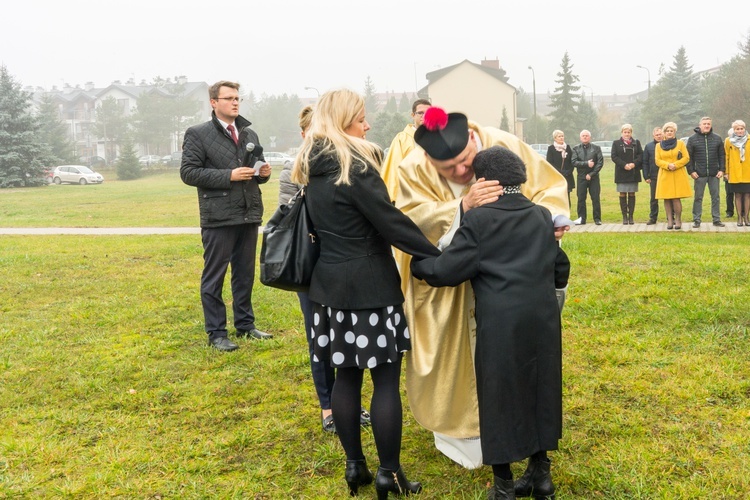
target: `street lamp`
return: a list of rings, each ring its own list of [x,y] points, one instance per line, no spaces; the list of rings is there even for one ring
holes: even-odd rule
[[[318,98],[320,98],[320,94],[317,88],[313,87],[304,87],[305,90],[314,90],[316,93]]]
[[[535,79],[535,74],[534,70],[532,66],[527,67],[532,71],[533,93],[533,106],[534,120],[535,130],[534,139],[534,143],[538,143],[538,129],[537,106],[536,94]]]
[[[640,65],[636,65],[637,68],[643,69],[647,71],[648,81],[648,91],[650,92],[651,81],[650,76],[650,71],[649,69],[645,67]]]

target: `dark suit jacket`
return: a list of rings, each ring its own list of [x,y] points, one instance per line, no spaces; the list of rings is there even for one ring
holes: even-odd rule
[[[363,171],[361,163],[353,165],[351,171],[351,185],[335,185],[340,168],[335,156],[318,155],[311,160],[309,183],[307,189],[307,205],[321,242],[320,258],[314,270],[308,295],[313,302],[340,309],[349,310],[379,308],[403,303],[404,299],[400,285],[400,277],[392,254],[391,245],[411,255],[423,257],[439,255],[437,248],[427,240],[415,223],[392,204],[385,185],[377,170],[372,166]]]

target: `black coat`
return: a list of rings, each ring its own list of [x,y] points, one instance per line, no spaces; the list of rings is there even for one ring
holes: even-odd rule
[[[644,179],[656,180],[658,178],[659,168],[655,163],[655,148],[657,141],[655,140],[648,143],[643,149],[642,161],[641,162]]]
[[[577,176],[579,180],[585,181],[586,175],[590,175],[592,179],[597,176],[603,167],[604,161],[601,149],[598,145],[591,143],[585,146],[581,143],[576,146],[572,149],[573,154],[571,161],[573,165],[577,170]],[[589,168],[588,164],[588,160],[594,160],[594,166]]]
[[[694,129],[695,134],[688,138],[686,146],[690,160],[686,167],[689,175],[697,171],[699,177],[715,177],[719,171],[725,172],[725,161],[726,155],[724,147],[724,142],[721,137],[711,131],[707,134],[701,133],[699,126]]]
[[[477,330],[475,360],[479,408],[480,434],[484,464],[497,464],[518,461],[538,451],[556,449],[562,433],[561,323],[555,288],[568,284],[569,261],[556,242],[550,212],[519,194],[505,194],[496,202],[472,209],[466,213],[451,243],[440,257],[411,262],[412,273],[434,286],[454,286],[470,279],[476,298]]]
[[[575,187],[575,179],[573,174],[574,168],[572,164],[572,148],[566,143],[566,157],[564,160],[561,152],[557,150],[553,144],[548,147],[546,157],[546,161],[558,170],[565,178],[568,184],[568,191],[571,192]]]
[[[212,120],[189,128],[185,132],[180,173],[182,179],[186,184],[197,187],[199,200],[200,226],[206,228],[245,224],[258,224],[262,223],[263,205],[259,184],[265,183],[269,179],[256,176],[247,181],[230,181],[232,168],[240,168],[246,145],[251,142],[259,146],[258,136],[250,127],[251,123],[239,115],[236,119],[235,125],[239,131],[237,146],[212,111]]]
[[[351,185],[335,185],[340,169],[337,159],[333,156],[318,155],[311,160],[309,183],[307,189],[307,203],[312,220],[318,232],[321,245],[320,257],[314,269],[308,297],[318,304],[345,310],[372,309],[402,304],[404,300],[400,284],[400,276],[392,254],[391,245],[411,255],[423,257],[439,255],[437,248],[424,236],[415,223],[392,204],[385,185],[377,170],[371,166],[363,171],[361,163],[353,165],[350,173]]]
[[[640,143],[637,139],[633,139],[630,145],[626,145],[622,139],[613,141],[611,153],[611,158],[615,165],[614,180],[615,183],[637,183],[642,181],[641,173],[643,150]],[[634,163],[636,167],[631,170],[627,170],[624,168],[627,163]]]

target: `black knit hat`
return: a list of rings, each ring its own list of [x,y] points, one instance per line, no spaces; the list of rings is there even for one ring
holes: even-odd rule
[[[451,159],[459,155],[466,148],[469,139],[468,120],[466,116],[460,113],[454,113],[446,114],[442,108],[436,107],[430,107],[425,112],[423,124],[415,131],[414,138],[417,144],[424,149],[429,156],[437,160],[444,160]]]
[[[484,178],[487,180],[497,180],[502,186],[511,186],[523,184],[527,180],[525,164],[520,157],[508,149],[500,146],[493,146],[477,153],[473,162],[474,171],[477,178]]]

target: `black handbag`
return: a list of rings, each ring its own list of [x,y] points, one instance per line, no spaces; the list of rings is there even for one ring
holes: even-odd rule
[[[320,244],[307,210],[304,187],[285,205],[280,206],[267,223],[263,231],[260,261],[260,280],[264,285],[290,291],[306,291],[309,287],[312,273],[320,252]]]

